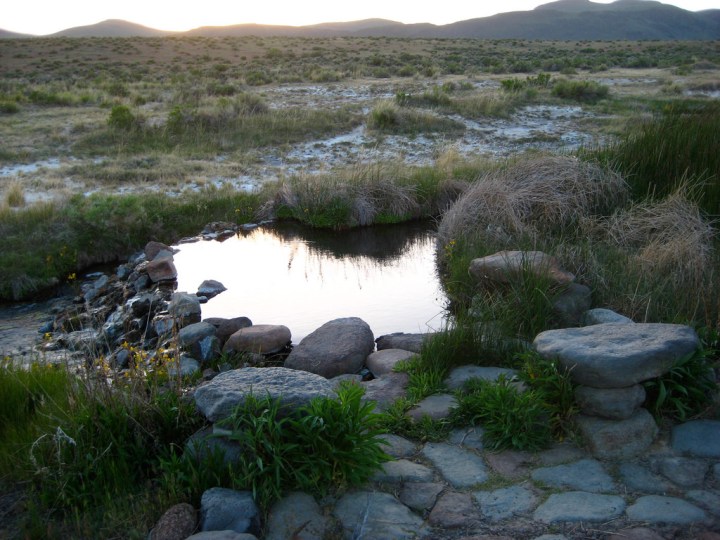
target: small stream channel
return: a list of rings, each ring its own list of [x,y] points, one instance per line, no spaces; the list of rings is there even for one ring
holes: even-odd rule
[[[206,279],[218,280],[228,289],[203,306],[203,318],[248,316],[255,324],[282,324],[291,329],[294,344],[329,320],[342,317],[360,317],[368,323],[376,336],[394,332],[424,332],[440,329],[446,312],[447,299],[441,287],[435,265],[435,235],[432,223],[415,222],[407,224],[369,227],[339,232],[312,229],[293,223],[279,223],[241,233],[224,241],[200,241],[176,245],[175,264],[178,270],[178,290],[192,292]]]

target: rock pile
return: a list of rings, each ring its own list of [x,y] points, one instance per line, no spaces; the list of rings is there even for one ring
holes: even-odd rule
[[[641,382],[665,374],[677,360],[697,350],[700,345],[698,337],[692,328],[680,325],[664,324],[637,324],[632,323],[603,323],[586,327],[551,330],[540,333],[533,342],[535,349],[546,358],[557,359],[568,369],[574,382],[578,384],[575,396],[583,414],[577,418],[578,425],[595,455],[604,458],[629,457],[643,452],[653,441],[657,433],[655,421],[647,410],[639,407],[645,400],[645,392]]]

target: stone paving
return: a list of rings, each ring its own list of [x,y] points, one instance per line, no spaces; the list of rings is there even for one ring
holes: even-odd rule
[[[520,540],[627,539],[644,540],[683,539],[720,540],[720,421],[695,421],[662,433],[648,451],[638,458],[619,460],[600,460],[573,443],[563,443],[537,453],[513,451],[491,452],[482,448],[480,427],[454,431],[445,442],[415,443],[396,435],[387,435],[388,451],[394,457],[367,485],[338,497],[296,507],[283,499],[272,510],[266,538],[384,540],[423,538],[442,540]]]

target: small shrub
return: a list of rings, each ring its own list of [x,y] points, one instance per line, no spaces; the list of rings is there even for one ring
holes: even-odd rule
[[[566,99],[583,102],[593,103],[606,98],[609,94],[609,87],[593,81],[581,81],[559,80],[553,85],[552,92],[553,95],[562,99]]]
[[[111,110],[108,120],[108,124],[111,128],[124,131],[132,130],[136,125],[136,118],[127,106],[123,105],[114,105]]]
[[[15,101],[0,100],[0,113],[5,114],[13,114],[17,113],[21,110],[18,105]]]

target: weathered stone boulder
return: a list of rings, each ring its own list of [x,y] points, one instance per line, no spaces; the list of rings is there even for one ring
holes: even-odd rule
[[[493,382],[498,381],[502,376],[507,380],[511,380],[517,378],[517,371],[509,368],[489,367],[473,365],[466,365],[454,368],[449,374],[444,382],[445,386],[451,390],[461,389],[469,381],[473,379],[478,379]]]
[[[234,490],[216,487],[205,491],[201,498],[201,520],[200,527],[201,531],[224,531],[229,530],[242,533],[260,534],[260,512],[253,499],[251,492]]]
[[[307,372],[283,368],[243,368],[222,373],[215,377],[208,384],[198,387],[194,395],[197,407],[204,416],[214,422],[229,416],[234,408],[244,403],[249,395],[279,399],[281,409],[288,410],[307,404],[315,397],[329,397],[334,395],[331,383],[323,377]]]
[[[198,361],[191,357],[181,355],[177,364],[170,364],[167,369],[169,377],[188,377],[192,376],[199,371],[200,365]]]
[[[696,350],[700,345],[699,338],[693,329],[685,325],[668,324],[638,323],[634,324],[600,324],[586,327],[551,330],[540,333],[533,342],[534,348],[544,357],[550,359],[557,358],[563,366],[571,370],[571,376],[576,383],[597,388],[623,388],[661,375],[668,371],[675,361]]]
[[[171,300],[168,309],[170,315],[174,318],[178,328],[181,328],[187,325],[201,321],[201,307],[197,296],[188,294],[187,292],[177,292],[172,294]]]
[[[380,351],[374,352],[369,355],[366,360],[366,366],[375,376],[379,376],[388,373],[392,372],[395,365],[400,362],[408,360],[416,356],[413,352],[401,349],[385,349]]]
[[[161,517],[151,532],[150,536],[150,540],[184,540],[194,532],[197,520],[195,510],[190,504],[184,503],[180,503],[169,508]]]
[[[362,369],[367,356],[371,353],[375,346],[373,333],[367,323],[358,317],[336,319],[326,323],[303,339],[293,350],[285,361],[285,368],[307,371],[330,378],[347,373],[354,373]]]
[[[376,402],[376,407],[378,411],[383,411],[399,398],[406,397],[406,391],[409,381],[409,375],[406,373],[397,373],[393,372],[381,376],[366,383],[363,383],[365,390],[364,400]]]
[[[215,335],[218,337],[223,345],[232,334],[243,328],[246,328],[252,326],[252,321],[246,317],[236,317],[231,319],[221,318],[207,318],[203,321],[211,324],[216,327],[217,330]]]
[[[145,269],[150,279],[154,284],[162,281],[172,281],[177,279],[177,270],[174,264],[172,257],[158,257],[148,263]]]
[[[428,333],[402,333],[400,332],[381,336],[376,339],[377,349],[378,351],[386,349],[400,349],[417,353],[421,353],[422,344],[436,334],[432,332]]]
[[[291,342],[291,332],[285,325],[271,325],[263,324],[242,328],[231,335],[227,340],[223,348],[223,352],[230,353],[251,353],[270,354],[278,352],[284,349]]]
[[[553,299],[553,310],[563,325],[570,326],[575,326],[580,324],[583,315],[591,306],[591,298],[592,294],[589,287],[576,283],[571,283]]]
[[[493,284],[506,284],[511,282],[524,272],[530,273],[541,279],[549,279],[553,284],[560,285],[567,284],[573,281],[575,276],[561,268],[555,258],[540,251],[502,251],[489,256],[475,259],[471,263],[469,269],[470,274],[480,283]]]
[[[188,350],[192,350],[193,345],[206,337],[215,335],[216,330],[215,326],[206,322],[199,322],[184,326],[178,333],[177,338],[179,346]]]
[[[203,296],[209,299],[214,297],[223,292],[227,290],[225,286],[218,281],[214,280],[204,280],[200,285],[196,294],[198,296]]]
[[[584,386],[578,386],[575,390],[575,399],[584,414],[611,419],[622,420],[629,418],[645,400],[646,394],[644,387],[639,384],[624,388],[601,389]]]
[[[151,241],[146,244],[144,250],[144,254],[147,261],[152,261],[159,256],[165,256],[173,254],[173,249],[165,244],[160,242],[155,241]]]
[[[615,312],[609,309],[601,308],[593,308],[595,309],[590,309],[584,313],[581,320],[581,324],[584,326],[588,326],[609,323],[614,323],[631,324],[635,322],[631,319]]]
[[[658,428],[653,418],[647,410],[640,408],[629,419],[617,421],[588,416],[580,415],[576,418],[577,424],[593,455],[602,459],[624,459],[636,456],[645,451],[652,443],[658,432]]]

